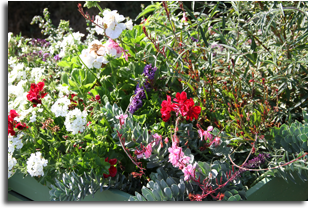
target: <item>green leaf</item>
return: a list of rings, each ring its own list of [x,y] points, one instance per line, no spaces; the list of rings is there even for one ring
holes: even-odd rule
[[[71,67],[71,63],[68,62],[63,60],[63,61],[58,62],[57,65],[60,67]]]
[[[136,18],[135,21],[141,17],[144,16],[149,13],[154,11],[155,10],[159,9],[161,7],[161,3],[157,2],[155,3],[157,4],[152,4],[147,6]]]
[[[172,199],[173,197],[172,191],[169,187],[165,187],[167,188],[164,188],[164,192],[168,198],[168,199]]]
[[[64,84],[68,85],[69,84],[68,81],[68,74],[64,72],[63,72],[61,76],[61,83]]]
[[[157,200],[154,194],[148,189],[144,186],[143,185],[142,192],[143,196],[146,197],[147,200],[150,201],[156,201]]]
[[[179,189],[177,185],[176,184],[172,184],[171,187],[172,192],[174,197],[177,197],[179,194]]]
[[[240,195],[237,194],[237,195],[229,197],[227,201],[240,201],[241,199]]]

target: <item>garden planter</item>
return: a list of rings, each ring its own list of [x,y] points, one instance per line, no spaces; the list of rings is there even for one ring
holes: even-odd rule
[[[39,183],[33,178],[29,176],[23,177],[22,173],[16,173],[13,177],[8,180],[8,186],[11,190],[8,195],[8,201],[50,201],[49,188]],[[120,201],[127,201],[130,196],[129,194],[115,189],[112,189],[101,192],[97,192],[94,196],[90,195],[80,201],[113,201],[111,202]]]
[[[247,201],[304,201],[308,200],[308,182],[304,182],[298,177],[297,173],[293,174],[296,184],[289,180],[288,179],[288,183],[283,179],[278,177],[270,178],[265,178],[259,182],[247,191]]]

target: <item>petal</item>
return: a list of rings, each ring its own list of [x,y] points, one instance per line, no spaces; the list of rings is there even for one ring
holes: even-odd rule
[[[213,130],[213,126],[209,126],[207,129],[207,131],[212,131]]]

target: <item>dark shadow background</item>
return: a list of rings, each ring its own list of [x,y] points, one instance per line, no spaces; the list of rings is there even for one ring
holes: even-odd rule
[[[78,11],[77,3],[84,5],[86,1],[8,1],[8,32],[13,32],[14,35],[21,33],[22,36],[29,38],[47,38],[42,33],[41,35],[41,30],[38,25],[39,24],[29,25],[33,17],[39,15],[43,17],[43,12],[44,8],[48,8],[53,25],[57,27],[61,19],[66,21],[70,20],[70,27],[73,28],[74,32],[78,31],[82,33],[86,34],[86,21],[82,15]],[[134,21],[137,16],[141,11],[141,4],[147,6],[152,3],[149,1],[102,1],[98,3],[102,9],[107,8],[112,10],[116,10],[125,17],[130,17],[134,23],[140,23],[140,19],[135,22]],[[98,8],[84,8],[84,12],[87,12],[91,15],[96,15],[100,12]]]

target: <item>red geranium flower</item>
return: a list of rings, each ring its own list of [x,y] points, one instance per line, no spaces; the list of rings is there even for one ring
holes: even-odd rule
[[[117,172],[117,168],[114,166],[117,162],[117,159],[116,158],[108,160],[108,156],[105,160],[105,162],[109,162],[111,166],[110,166],[109,170],[109,174],[103,174],[104,178],[108,178],[109,176],[113,177],[116,176]]]
[[[198,106],[194,106],[194,102],[192,98],[188,99],[187,96],[186,92],[180,92],[182,93],[177,92],[176,94],[176,98],[172,100],[176,102],[177,103],[171,103],[171,97],[167,95],[167,100],[164,100],[161,105],[162,106],[161,111],[163,121],[167,122],[169,119],[171,115],[170,114],[171,111],[175,111],[177,116],[179,113],[186,118],[186,120],[192,120],[194,117],[197,121],[199,115],[202,109]]]
[[[16,132],[14,131],[14,127],[20,130],[22,130],[26,128],[28,128],[28,126],[24,123],[22,124],[21,122],[17,123],[14,119],[20,115],[14,110],[10,110],[10,114],[8,116],[8,135],[11,134],[11,136],[15,136]]]
[[[201,107],[197,106],[194,106],[194,102],[192,98],[191,98],[187,100],[185,106],[186,104],[186,108],[188,109],[184,116],[186,116],[186,120],[189,120],[190,118],[191,122],[193,118],[198,119],[198,115],[199,115],[201,111]]]
[[[28,127],[24,122],[23,124],[20,122],[14,127],[20,130],[22,130],[26,128],[28,128]]]
[[[173,104],[171,102],[171,97],[167,95],[167,100],[164,100],[161,104],[161,108],[162,106],[161,110],[162,118],[164,122],[167,122],[171,116],[170,113],[174,108]]]
[[[46,96],[47,92],[46,94],[43,89],[45,84],[43,83],[45,82],[39,82],[38,84],[32,83],[30,87],[30,89],[27,95],[27,99],[31,102],[33,103],[33,107],[36,107],[37,105],[42,103],[41,100],[42,99]]]

